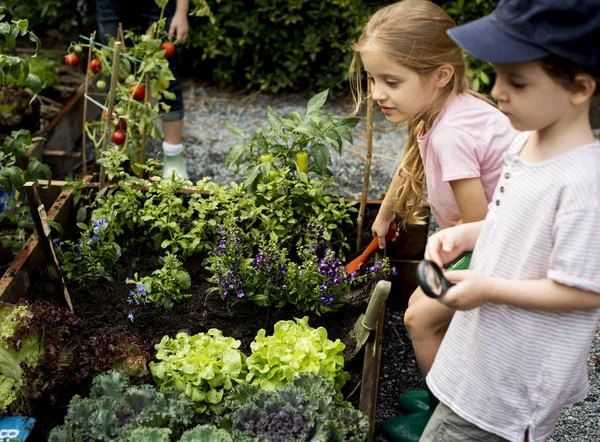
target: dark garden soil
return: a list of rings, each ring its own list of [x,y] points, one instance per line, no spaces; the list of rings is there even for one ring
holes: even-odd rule
[[[251,355],[250,346],[260,328],[264,328],[268,335],[272,333],[274,324],[278,321],[309,316],[309,324],[315,328],[321,326],[327,328],[329,340],[341,339],[347,346],[354,346],[347,336],[360,314],[364,312],[374,284],[356,290],[347,295],[348,301],[339,312],[325,314],[320,317],[285,307],[280,309],[270,308],[261,308],[249,303],[244,303],[230,306],[216,294],[206,295],[206,290],[209,286],[205,279],[206,274],[197,258],[186,261],[186,268],[192,278],[191,297],[169,311],[149,305],[130,306],[127,302],[128,294],[134,286],[124,282],[126,277],[133,277],[136,271],[139,275],[148,275],[159,266],[158,257],[152,254],[129,250],[122,258],[122,262],[130,263],[128,272],[118,281],[86,287],[73,285],[68,287],[75,314],[84,321],[84,337],[106,333],[115,328],[125,330],[129,333],[138,333],[148,345],[152,360],[156,352],[154,346],[166,335],[173,337],[180,331],[193,335],[214,328],[221,330],[224,336],[230,336],[241,341],[241,350],[247,355]],[[37,407],[34,416],[37,420],[36,427],[28,440],[34,442],[45,440],[50,429],[62,423],[68,403],[73,394],[88,395],[89,384],[74,387],[71,391],[66,391],[53,405],[45,404]],[[364,352],[360,351],[352,361],[347,361],[345,368],[352,376],[341,393],[358,408],[360,394],[360,385]],[[30,288],[28,296],[29,301],[46,300],[64,304],[64,300],[55,296],[45,274],[41,274]],[[129,312],[134,314],[133,322],[127,318]]]

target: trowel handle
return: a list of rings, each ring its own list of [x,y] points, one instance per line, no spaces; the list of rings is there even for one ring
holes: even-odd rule
[[[371,331],[375,328],[382,305],[388,298],[391,288],[391,282],[383,280],[377,283],[370,298],[368,305],[362,324],[367,330]]]

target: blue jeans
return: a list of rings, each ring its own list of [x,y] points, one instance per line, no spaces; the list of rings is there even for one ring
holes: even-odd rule
[[[145,32],[152,22],[160,20],[160,9],[153,0],[145,0],[140,2],[117,0],[96,0],[98,25],[101,43],[107,44],[107,35],[116,37],[119,23],[122,23],[123,29],[137,29],[141,32]],[[184,109],[182,89],[177,67],[177,55],[168,58],[169,67],[175,78],[170,84],[168,90],[176,95],[175,101],[164,99],[164,103],[171,107],[168,113],[161,112],[162,121],[172,121],[184,119]],[[164,11],[164,15],[167,19],[165,29],[168,31],[172,18],[175,12],[175,0],[170,0]]]

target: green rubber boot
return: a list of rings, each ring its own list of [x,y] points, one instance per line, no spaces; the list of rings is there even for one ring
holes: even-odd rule
[[[428,395],[430,404],[428,410],[390,418],[386,419],[382,425],[383,432],[388,439],[397,442],[418,442],[427,424],[440,401],[428,390]]]
[[[400,409],[406,414],[420,412],[428,410],[430,405],[428,392],[424,390],[408,390],[401,395],[399,402]]]
[[[182,144],[175,145],[163,142],[163,161],[164,165],[163,170],[163,178],[170,179],[173,174],[177,174],[182,178],[187,178],[188,176],[185,161],[184,152]]]

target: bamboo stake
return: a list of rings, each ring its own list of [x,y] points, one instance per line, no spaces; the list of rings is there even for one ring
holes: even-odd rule
[[[61,272],[59,266],[53,246],[50,227],[47,221],[47,216],[45,208],[40,199],[37,189],[37,185],[33,182],[27,182],[24,186],[24,191],[29,205],[38,239],[45,257],[48,273],[53,282],[54,288],[57,295],[62,294],[72,312],[73,308],[67,288]]]
[[[367,128],[366,132],[367,142],[367,149],[363,183],[362,194],[359,212],[357,220],[357,237],[356,254],[360,253],[361,247],[363,229],[364,217],[368,192],[372,156],[373,138],[373,110],[374,104],[372,95],[371,85],[369,81],[367,92],[368,95],[367,100],[367,122],[366,120]]]
[[[101,151],[100,151],[98,156],[100,157],[105,150],[111,137],[112,114],[115,100],[116,89],[116,85],[118,77],[119,57],[120,56],[121,42],[115,40],[114,49],[114,54],[112,67],[110,91],[109,92],[109,100],[105,125],[103,142]],[[105,167],[101,165],[99,181],[99,188],[102,189],[105,187]]]
[[[148,140],[147,131],[147,124],[144,125],[142,132],[142,139],[140,151],[139,155],[138,160],[141,164],[145,163],[145,157],[147,145],[147,138]],[[144,116],[148,115],[147,114],[147,104],[149,100],[150,90],[150,74],[148,71],[145,75],[145,86],[144,109]],[[150,30],[150,39],[154,39],[154,26]]]
[[[83,111],[82,134],[82,151],[83,171],[83,175],[86,176],[87,174],[87,159],[86,136],[87,110],[87,101],[89,100],[84,100]],[[88,54],[88,65],[91,60],[92,55],[93,41],[94,41],[96,32],[94,31],[90,36],[91,43],[89,47]],[[86,70],[85,83],[85,95],[89,94],[88,93],[90,72],[89,66]]]
[[[118,30],[118,38],[120,41],[122,45],[122,51],[125,52],[126,50],[124,34],[124,33],[121,21],[120,23],[119,21]]]

